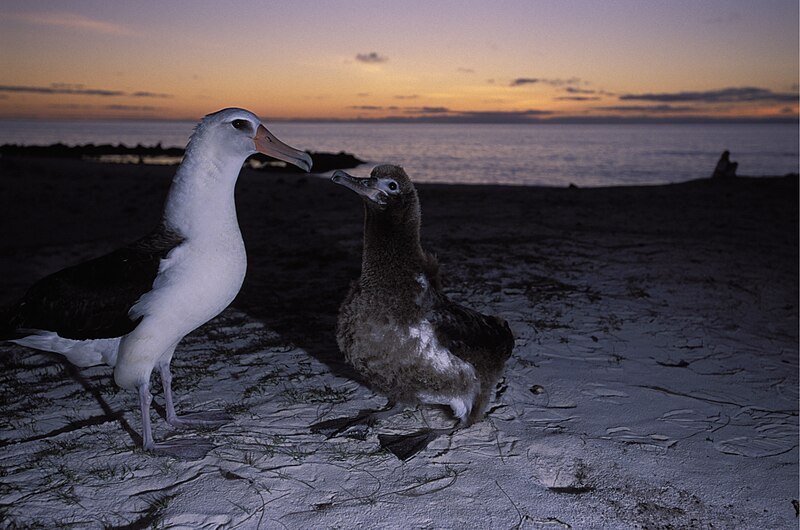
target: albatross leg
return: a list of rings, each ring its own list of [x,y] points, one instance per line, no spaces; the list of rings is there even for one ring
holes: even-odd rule
[[[390,401],[383,409],[368,409],[359,411],[356,415],[351,417],[337,418],[312,424],[310,428],[312,432],[325,434],[329,439],[344,433],[349,437],[365,438],[369,428],[377,422],[401,412],[406,408],[404,404],[396,404]],[[452,435],[455,431],[468,425],[468,421],[458,421],[455,426],[448,428],[425,428],[409,434],[378,434],[380,447],[394,454],[400,460],[407,461],[425,448],[434,440],[443,435]]]
[[[215,446],[210,442],[203,439],[193,439],[173,440],[157,443],[153,441],[151,421],[150,418],[150,405],[152,401],[152,396],[150,393],[149,383],[143,383],[138,389],[140,406],[142,417],[142,431],[143,447],[145,451],[152,452],[157,454],[186,459],[199,459],[204,457]]]
[[[472,402],[457,398],[451,400],[449,404],[454,414],[458,420],[454,426],[447,428],[425,428],[409,434],[378,434],[380,446],[387,450],[403,461],[407,461],[425,448],[434,440],[441,436],[450,436],[460,429],[469,427],[475,420],[474,407]]]
[[[169,362],[165,362],[159,366],[164,392],[167,418],[167,422],[171,425],[175,427],[217,428],[233,420],[233,417],[223,411],[211,411],[194,413],[178,416],[175,410],[171,387],[172,381],[172,377]]]
[[[322,433],[331,438],[343,433],[355,427],[360,426],[365,429],[370,427],[379,421],[385,419],[403,411],[406,405],[395,403],[389,400],[383,409],[367,409],[359,411],[355,416],[351,417],[337,418],[316,423],[310,426],[311,431],[315,433]]]
[[[459,429],[469,426],[471,422],[468,418],[469,411],[458,409],[455,413],[459,419],[453,427],[445,428],[425,428],[409,434],[378,434],[380,447],[394,454],[400,460],[407,461],[425,448],[434,440],[441,436],[448,436],[453,434]],[[337,418],[316,423],[309,426],[312,432],[325,434],[329,438],[358,429],[358,433],[365,437],[367,429],[379,421],[387,418],[404,410],[407,406],[389,401],[383,409],[368,409],[359,411],[356,415],[351,417]]]
[[[441,436],[445,435],[450,436],[460,427],[458,425],[451,428],[442,428],[438,429],[428,428],[424,429],[408,434],[379,434],[378,437],[381,448],[389,451],[401,460],[406,461],[408,460],[424,449],[434,440]]]
[[[150,405],[152,401],[152,396],[149,389],[149,384],[145,383],[138,388],[139,396],[139,401],[142,419],[142,428],[143,448],[146,450],[151,450],[154,446],[150,416]]]

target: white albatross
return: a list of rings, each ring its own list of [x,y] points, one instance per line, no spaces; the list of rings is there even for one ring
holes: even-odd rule
[[[231,419],[227,414],[210,412],[177,416],[172,397],[170,364],[175,348],[184,336],[219,314],[237,296],[246,272],[246,254],[235,210],[234,189],[243,162],[257,151],[310,171],[312,163],[310,156],[281,142],[265,128],[256,115],[244,109],[230,108],[205,116],[195,129],[170,188],[161,222],[152,233],[125,247],[98,258],[62,270],[40,280],[0,318],[0,339],[33,348],[63,354],[75,365],[87,366],[105,363],[114,367],[114,379],[121,388],[138,391],[142,420],[142,444],[147,451],[185,458],[202,458],[214,445],[203,439],[153,442],[150,414],[150,377],[156,366],[161,373],[168,424],[175,426],[216,427]]]

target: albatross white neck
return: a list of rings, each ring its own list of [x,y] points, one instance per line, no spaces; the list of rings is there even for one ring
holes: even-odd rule
[[[224,155],[202,145],[196,145],[192,142],[187,147],[185,156],[174,178],[165,204],[164,221],[167,227],[174,229],[187,238],[202,238],[218,236],[230,236],[232,230],[239,232],[234,196],[235,185],[242,165],[245,159],[240,155]]]

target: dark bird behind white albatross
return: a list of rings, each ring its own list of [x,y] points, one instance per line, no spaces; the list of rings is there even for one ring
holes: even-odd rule
[[[63,354],[78,367],[105,363],[114,367],[114,379],[120,387],[138,391],[142,420],[142,442],[145,450],[186,458],[202,458],[213,446],[205,440],[174,440],[158,443],[153,442],[150,414],[150,379],[153,368],[159,368],[163,385],[168,423],[174,426],[216,427],[231,419],[225,414],[209,412],[177,416],[172,401],[170,362],[175,349],[183,337],[221,312],[237,296],[246,272],[246,254],[235,210],[234,189],[242,164],[252,154],[260,152],[310,171],[311,157],[281,142],[265,128],[256,115],[244,109],[230,108],[206,116],[195,129],[169,190],[162,219],[155,231],[125,247],[98,258],[61,270],[37,282],[0,320],[0,339],[37,349]]]
[[[458,421],[456,428],[440,430],[427,429],[411,435],[379,436],[382,445],[404,460],[412,456],[438,435],[452,432],[482,419],[489,397],[513,349],[514,339],[508,324],[501,318],[484,315],[452,302],[441,291],[438,263],[434,257],[422,249],[420,242],[420,208],[416,190],[403,169],[396,166],[377,166],[368,178],[357,178],[337,170],[331,180],[361,195],[365,206],[364,244],[361,276],[352,286],[340,309],[337,328],[337,343],[348,361],[371,386],[389,398],[388,407],[381,411],[364,411],[354,418],[328,420],[311,426],[313,431],[337,434],[358,423],[369,423],[397,412],[407,405],[429,404],[449,406]]]

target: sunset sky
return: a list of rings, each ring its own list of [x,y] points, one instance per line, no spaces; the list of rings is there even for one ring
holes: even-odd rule
[[[523,121],[536,119],[738,117],[798,118],[798,0],[658,1],[301,1],[70,1],[4,0],[0,5],[0,118],[83,117],[193,119],[226,106],[246,107],[269,119],[417,119],[471,121]]]

